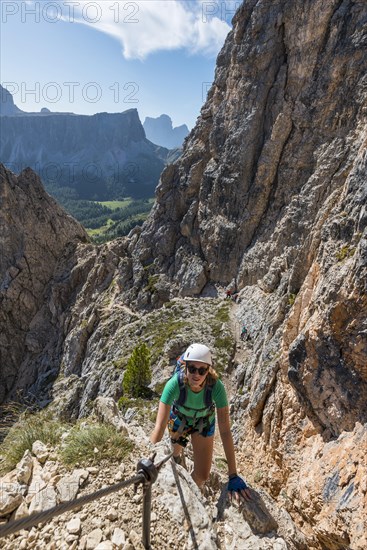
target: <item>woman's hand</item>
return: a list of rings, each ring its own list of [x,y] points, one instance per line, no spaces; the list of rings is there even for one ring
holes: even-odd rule
[[[245,482],[241,477],[236,474],[232,474],[234,475],[229,476],[229,480],[227,489],[229,494],[229,497],[232,503],[233,498],[239,503],[242,497],[245,501],[252,500],[251,491],[247,486]]]

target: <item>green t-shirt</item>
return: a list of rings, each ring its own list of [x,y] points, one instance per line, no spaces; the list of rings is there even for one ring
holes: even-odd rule
[[[186,417],[195,417],[206,416],[208,411],[207,411],[204,398],[205,396],[205,387],[199,392],[193,392],[187,384],[187,397],[184,405],[180,405],[178,408]],[[167,405],[172,405],[174,401],[178,399],[180,392],[178,376],[175,375],[166,383],[160,401]],[[227,407],[228,403],[225,387],[221,381],[217,380],[213,386],[212,395],[212,399],[217,408]],[[213,413],[212,417],[215,417],[215,413]]]

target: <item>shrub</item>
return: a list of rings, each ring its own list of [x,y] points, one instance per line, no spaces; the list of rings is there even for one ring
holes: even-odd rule
[[[148,283],[144,290],[148,291],[153,294],[156,290],[156,284],[159,280],[159,275],[155,274],[156,275],[149,275],[148,279]]]
[[[135,347],[128,361],[123,381],[123,392],[131,397],[144,397],[150,393],[148,387],[147,387],[151,380],[151,371],[150,367],[151,363],[151,357],[149,349],[144,342]]]
[[[288,296],[288,304],[289,306],[293,306],[295,302],[297,295],[296,293],[290,293]]]
[[[345,259],[353,256],[355,252],[355,248],[348,245],[344,245],[336,254],[336,257],[339,263]]]
[[[3,473],[13,469],[23,456],[27,449],[31,450],[34,442],[39,440],[46,444],[55,445],[60,441],[61,434],[65,431],[66,425],[55,419],[54,420],[46,410],[35,414],[25,413],[21,415],[17,423],[10,428],[0,447],[0,453],[2,457],[0,464],[0,472]]]
[[[83,464],[99,462],[102,458],[115,461],[120,461],[132,451],[133,447],[133,443],[128,439],[116,431],[113,426],[102,424],[95,424],[85,427],[78,425],[73,428],[67,438],[64,446],[61,452],[61,458],[66,465],[72,466],[77,463]]]

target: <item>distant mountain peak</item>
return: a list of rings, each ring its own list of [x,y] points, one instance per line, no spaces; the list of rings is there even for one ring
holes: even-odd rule
[[[11,93],[5,88],[0,85],[0,115],[14,115],[23,113],[23,111],[18,108],[14,103],[13,97]]]
[[[181,147],[185,138],[189,134],[189,130],[186,124],[174,128],[173,126],[171,117],[165,113],[156,118],[146,117],[143,125],[147,138],[154,143],[171,149]]]

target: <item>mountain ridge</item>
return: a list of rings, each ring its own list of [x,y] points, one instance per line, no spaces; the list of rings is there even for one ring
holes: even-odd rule
[[[91,199],[106,200],[131,194],[132,197],[152,196],[169,151],[152,143],[147,140],[136,109],[130,109],[122,113],[100,113],[91,116],[59,113],[36,116],[25,114],[13,117],[2,116],[2,131],[0,139],[0,150],[3,163],[17,173],[29,166],[39,172],[44,182],[63,187],[73,187],[81,199]]]

